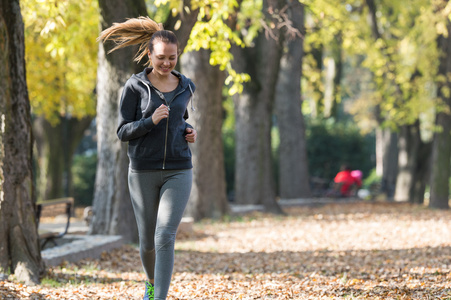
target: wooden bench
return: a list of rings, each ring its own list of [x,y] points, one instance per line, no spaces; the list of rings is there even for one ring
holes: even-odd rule
[[[48,230],[38,230],[39,239],[43,241],[41,245],[42,250],[49,241],[53,243],[56,247],[57,244],[55,240],[64,236],[68,231],[70,225],[70,221],[72,210],[74,203],[74,199],[71,197],[67,197],[65,198],[54,199],[48,200],[38,201],[36,204],[36,214],[37,224],[39,227],[40,219],[44,217],[55,217],[61,215],[65,215],[66,220],[64,230],[57,232],[52,231]]]

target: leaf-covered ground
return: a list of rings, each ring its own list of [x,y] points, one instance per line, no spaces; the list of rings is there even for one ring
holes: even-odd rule
[[[273,216],[261,214],[254,214],[221,222],[203,222],[195,225],[195,231],[193,235],[179,239],[176,245],[176,259],[173,279],[168,299],[399,299],[451,299],[451,212],[431,210],[418,206],[393,203],[337,203],[319,207],[295,207],[285,209],[287,216]],[[49,269],[40,286],[25,286],[12,279],[0,283],[0,299],[142,299],[145,276],[141,268],[138,250],[133,246],[128,245],[109,253],[104,253],[100,260],[85,260],[76,264],[68,264]]]

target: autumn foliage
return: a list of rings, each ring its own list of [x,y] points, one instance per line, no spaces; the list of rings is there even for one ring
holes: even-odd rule
[[[176,259],[174,276],[168,299],[174,300],[179,299],[450,299],[451,295],[451,212],[428,210],[422,207],[395,203],[338,203],[320,207],[301,207],[285,208],[288,215],[284,217],[255,214],[221,222],[206,221],[196,224],[194,233],[190,236],[180,237],[176,245]],[[75,264],[66,264],[50,269],[40,286],[30,287],[22,285],[11,278],[0,283],[0,297],[18,299],[142,299],[145,276],[141,269],[138,250],[133,246],[128,245],[106,254],[97,260],[85,260]]]

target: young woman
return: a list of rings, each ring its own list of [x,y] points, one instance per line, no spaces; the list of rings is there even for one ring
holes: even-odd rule
[[[190,194],[192,182],[192,169],[191,154],[188,144],[196,142],[197,132],[185,121],[188,117],[187,105],[193,96],[195,86],[192,81],[174,70],[177,62],[179,52],[177,39],[174,33],[161,29],[157,23],[148,18],[141,17],[114,24],[100,34],[99,41],[113,40],[118,44],[110,52],[126,46],[140,44],[140,49],[134,60],[139,61],[148,55],[150,67],[144,69],[141,73],[133,75],[126,83],[121,98],[117,134],[120,140],[128,143],[128,154],[130,161],[128,173],[128,181],[132,203],[138,227],[141,259],[147,279],[144,299],[166,299],[170,284],[174,261],[174,246],[176,233]]]

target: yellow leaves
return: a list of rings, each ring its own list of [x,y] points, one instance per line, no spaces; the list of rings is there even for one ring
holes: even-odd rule
[[[238,74],[235,70],[232,69],[229,64],[228,70],[228,74],[229,74],[225,81],[225,84],[228,85],[232,83],[232,85],[229,89],[228,93],[230,94],[228,95],[240,94],[243,90],[243,85],[241,85],[245,82],[250,81],[251,78],[250,75],[243,73]]]
[[[177,20],[176,24],[174,26],[174,30],[176,31],[180,29],[182,23],[181,20]]]
[[[76,117],[95,114],[95,102],[92,94],[96,83],[97,53],[97,45],[95,41],[98,34],[98,12],[97,1],[93,0],[81,1],[53,1],[25,0],[21,2],[25,26],[26,59],[27,65],[27,81],[33,113],[43,114],[54,126],[58,120],[60,115],[71,114]]]
[[[167,4],[169,1],[170,0],[155,0],[154,3],[157,7],[163,5]]]
[[[56,16],[54,20],[48,20],[45,25],[40,32],[41,36],[46,36],[52,32],[57,30],[60,27],[66,27],[66,24],[64,20],[60,15]]]
[[[446,37],[448,36],[448,31],[446,25],[446,23],[444,22],[438,22],[435,27],[436,27],[436,32],[440,35],[442,35]]]
[[[235,70],[231,67],[231,61],[233,60],[233,56],[230,51],[232,43],[234,43],[239,46],[243,44],[237,33],[233,32],[231,28],[226,25],[220,15],[215,15],[207,21],[198,21],[192,29],[190,39],[185,49],[185,52],[202,49],[207,49],[211,50],[209,63],[212,65],[217,65],[222,70],[227,70],[229,75],[226,81],[227,85],[232,84],[229,90],[229,94],[241,93],[243,89],[242,83],[246,81],[250,80],[250,76],[246,74],[237,74]]]

